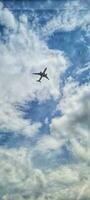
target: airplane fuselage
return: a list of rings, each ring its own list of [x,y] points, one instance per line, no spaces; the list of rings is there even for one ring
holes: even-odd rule
[[[40,72],[40,76],[43,77],[47,77],[47,74]]]

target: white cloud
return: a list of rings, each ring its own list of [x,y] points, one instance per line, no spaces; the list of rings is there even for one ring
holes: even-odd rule
[[[64,7],[57,12],[56,16],[55,16],[47,22],[46,26],[43,29],[43,34],[47,36],[52,34],[56,31],[72,31],[76,29],[78,27],[83,27],[81,28],[87,31],[86,29],[88,29],[85,27],[89,24],[90,20],[90,15],[89,10],[87,4],[81,3],[80,1],[76,1],[70,2],[72,1],[68,1],[65,5],[64,3]]]
[[[71,169],[69,165],[69,167],[67,166],[63,166],[61,167],[57,170],[53,172],[52,171],[49,175],[49,181],[55,184],[55,180],[57,183],[68,184],[78,183],[79,179],[79,175],[77,171],[78,170],[73,169],[71,166]]]
[[[37,143],[36,148],[35,146],[36,151],[40,151],[40,152],[44,153],[54,150],[58,149],[58,148],[63,144],[59,142],[61,141],[57,141],[54,137],[47,135],[43,136]]]
[[[27,199],[30,199],[30,196],[35,199],[39,197],[38,196],[42,195],[44,188],[46,184],[45,177],[42,171],[38,169],[33,169],[32,167],[31,158],[31,154],[30,150],[22,148],[18,149],[19,150],[13,149],[4,149],[0,148],[0,194],[3,199],[14,199],[16,200],[18,196],[21,199],[25,199],[25,196],[27,196]]]
[[[14,17],[12,13],[11,14],[11,10],[10,12],[7,8],[4,8],[2,2],[0,2],[0,24],[6,26],[8,28],[12,29],[16,29],[16,22]]]
[[[4,149],[0,148],[0,194],[1,199],[6,200],[15,199],[13,200],[22,199],[29,199],[27,200],[34,199],[41,199],[45,200],[45,198],[58,200],[59,199],[69,199],[73,200],[80,196],[79,194],[81,194],[81,189],[86,188],[82,195],[89,197],[90,194],[89,189],[89,182],[90,184],[88,177],[89,170],[89,166],[88,166],[84,164],[85,163],[76,165],[77,164],[63,166],[63,165],[59,166],[58,168],[53,171],[54,170],[43,171],[39,169],[36,169],[32,164],[31,160],[31,156],[33,153],[32,148],[31,150],[26,148],[21,148],[17,150],[15,149]]]
[[[75,156],[79,159],[84,159],[87,163],[90,159],[90,136],[89,132],[90,128],[90,105],[89,101],[90,97],[89,90],[90,92],[90,84],[88,84],[80,86],[76,83],[73,81],[69,81],[65,86],[63,90],[63,97],[58,107],[61,111],[62,112],[62,116],[57,118],[55,118],[52,120],[51,127],[51,133],[57,138],[64,139],[66,142],[69,138],[70,143],[71,143],[70,147],[68,147],[70,151],[72,151]]]

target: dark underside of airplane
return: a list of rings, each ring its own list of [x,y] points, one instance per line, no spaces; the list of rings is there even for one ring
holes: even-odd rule
[[[46,73],[45,73],[47,69],[46,67],[43,71],[43,72],[36,73],[32,73],[35,75],[39,75],[41,77],[36,81],[41,82],[41,79],[44,78],[48,79],[49,81],[49,79]]]

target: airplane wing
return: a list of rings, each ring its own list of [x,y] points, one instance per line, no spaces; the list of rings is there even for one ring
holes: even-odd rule
[[[47,68],[45,68],[43,72],[44,74],[46,72]]]
[[[40,82],[42,78],[42,76],[39,78],[40,79],[36,81]]]
[[[40,73],[31,73],[35,75],[40,75]]]

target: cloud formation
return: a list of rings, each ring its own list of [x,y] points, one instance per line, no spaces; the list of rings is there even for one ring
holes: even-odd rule
[[[35,149],[24,149],[22,148],[18,150],[15,149],[11,150],[5,149],[4,151],[1,147],[0,151],[0,155],[1,161],[0,159],[1,170],[0,174],[2,174],[1,179],[2,179],[3,187],[7,188],[9,192],[5,195],[3,191],[2,194],[3,199],[18,199],[16,198],[25,199],[44,199],[42,200],[49,199],[54,199],[58,200],[58,198],[75,200],[73,199],[80,199],[84,198],[89,199],[90,195],[89,188],[90,184],[89,173],[90,167],[89,169],[90,155],[89,124],[89,109],[90,107],[89,102],[89,98],[90,84],[83,85],[85,86],[80,86],[72,80],[69,80],[66,84],[63,90],[63,96],[62,100],[57,108],[62,110],[62,116],[59,118],[53,118],[51,126],[51,133],[54,136],[45,136],[37,142],[37,150],[42,152],[44,157],[45,156],[48,160],[48,156],[50,159],[50,150],[52,155],[56,149],[60,147],[60,143],[63,139],[64,144],[66,144],[68,149],[72,152],[73,158],[77,159],[77,164],[72,160],[72,164],[62,165],[58,166],[57,168],[53,170],[51,169],[43,171],[43,170],[35,168],[32,158],[35,153]],[[67,138],[70,141],[68,146],[66,142]],[[1,190],[4,191],[4,189]]]
[[[74,2],[69,1],[65,4],[64,5],[63,7],[60,11],[58,8],[57,13],[52,19],[51,19],[48,21],[46,25],[43,29],[43,34],[47,36],[49,36],[53,34],[53,33],[57,31],[61,31],[61,32],[63,31],[68,32],[73,31],[77,28],[81,27],[84,30],[88,31],[86,27],[88,26],[90,19],[90,15],[88,6],[84,1],[84,4],[81,4],[80,1],[72,1]]]
[[[13,15],[9,10],[7,10],[9,9],[4,7],[2,2],[0,2],[0,25],[3,25],[10,29],[15,29],[16,27],[16,23],[15,19]]]
[[[48,198],[49,199],[55,199],[57,200],[59,198],[66,199],[73,199],[77,198],[81,188],[82,188],[84,182],[86,185],[87,176],[89,172],[89,168],[88,166],[87,168],[85,164],[74,165],[68,166],[69,165],[57,167],[59,168],[58,169],[45,172],[39,169],[35,169],[32,163],[30,155],[30,150],[21,148],[19,150],[13,149],[12,150],[8,149],[4,149],[0,148],[0,178],[1,182],[0,187],[0,194],[3,200],[4,199],[14,199],[16,200],[17,198],[22,199],[29,199],[27,200],[34,199],[42,199],[44,200]],[[89,194],[89,182],[87,182],[87,187],[85,193],[85,195],[87,191],[87,198]],[[83,183],[82,182],[83,179]]]
[[[42,129],[40,134],[35,142],[35,143],[28,147],[21,146],[20,148],[14,147],[10,148],[0,147],[0,198],[3,200],[60,200],[58,199],[67,200],[77,200],[90,199],[90,179],[89,175],[90,169],[90,133],[90,83],[81,84],[74,80],[71,76],[65,80],[65,84],[61,85],[60,79],[64,72],[68,69],[70,61],[65,55],[64,52],[54,49],[49,49],[48,44],[42,36],[48,36],[57,30],[70,31],[74,30],[79,27],[86,31],[86,26],[89,22],[89,13],[85,11],[84,18],[79,10],[84,8],[83,4],[74,1],[73,3],[67,1],[65,13],[59,13],[44,26],[40,32],[36,31],[30,26],[27,15],[22,15],[17,18],[16,19],[13,13],[4,7],[2,3],[0,5],[0,24],[5,28],[4,32],[5,42],[0,38],[0,61],[1,65],[0,70],[0,132],[9,131],[31,137],[37,134],[42,125],[41,122],[33,123],[31,118],[25,119],[22,112],[19,108],[19,106],[28,106],[28,102],[36,99],[40,102],[45,102],[49,99],[59,100],[56,111],[61,115],[52,117],[50,124],[48,117],[45,120],[45,125],[49,124],[50,132],[43,133]],[[43,80],[41,84],[37,84],[36,77],[32,77],[32,72],[42,71],[44,66],[48,66],[48,75],[51,81]]]
[[[37,132],[39,127],[41,126],[40,123],[36,124],[31,124],[30,120],[25,120],[21,111],[17,107],[18,104],[22,104],[29,101],[29,102],[35,99],[38,99],[38,101],[44,101],[52,97],[52,98],[57,99],[60,94],[59,89],[59,77],[65,70],[68,66],[68,62],[64,55],[61,51],[57,51],[49,49],[46,43],[40,39],[38,34],[30,28],[28,23],[27,16],[23,15],[16,19],[13,14],[8,9],[4,8],[2,4],[1,4],[0,20],[1,26],[2,24],[6,27],[5,31],[8,30],[6,39],[5,44],[1,39],[0,44],[0,59],[1,63],[0,74],[0,90],[1,96],[0,101],[1,105],[0,110],[0,116],[1,130],[7,130],[25,134],[29,136]],[[48,73],[50,77],[50,81],[43,80],[41,85],[36,83],[36,77],[32,76],[32,72],[42,71],[45,66],[49,67],[48,68]],[[11,33],[9,28],[13,29]]]
[[[60,137],[61,139],[66,138],[70,140],[72,145],[73,152],[75,155],[75,153],[82,158],[88,160],[89,158],[90,150],[89,145],[90,145],[89,141],[90,119],[89,112],[90,114],[90,106],[89,99],[90,97],[89,92],[90,88],[90,84],[86,84],[82,86],[80,86],[72,80],[69,80],[66,84],[63,90],[63,97],[58,106],[58,109],[60,109],[62,113],[62,116],[57,118],[55,118],[52,120],[51,129],[52,134],[57,136],[55,137],[59,138]],[[86,157],[86,153],[87,151],[87,155]]]

